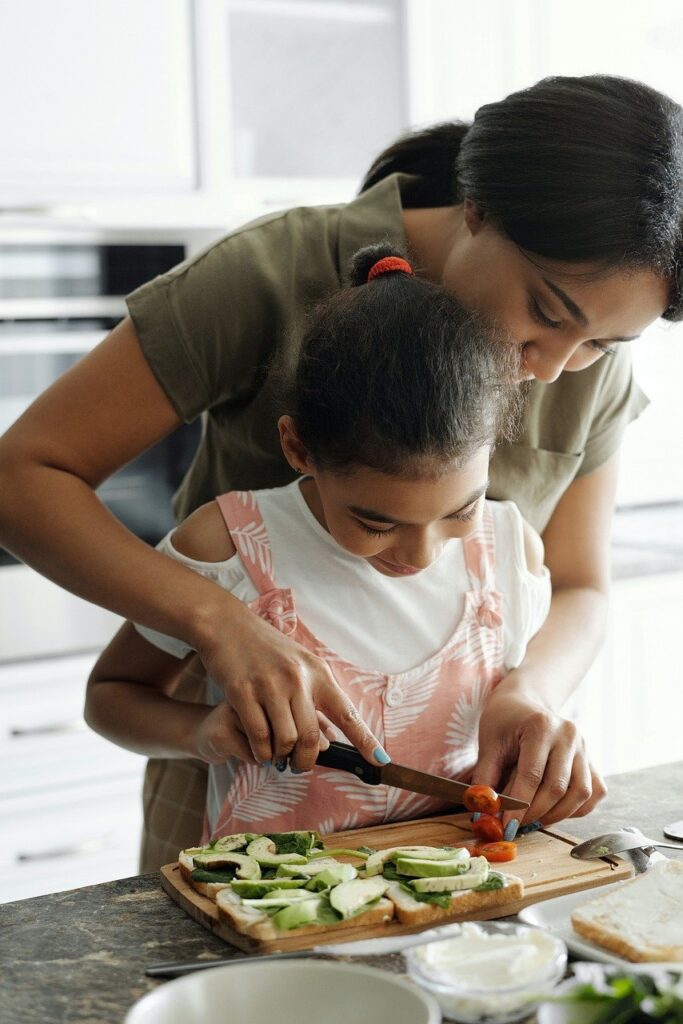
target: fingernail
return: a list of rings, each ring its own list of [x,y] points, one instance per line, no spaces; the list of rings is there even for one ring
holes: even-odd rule
[[[275,763],[275,767],[277,771],[281,773],[284,772],[287,766],[287,758],[280,758]]]
[[[518,830],[518,835],[525,835],[533,832],[538,830],[542,828],[542,822],[538,821],[534,821],[523,826]]]
[[[306,773],[304,771],[299,769],[292,766],[290,766],[290,771],[292,775],[298,775]]]
[[[476,812],[474,813],[473,813],[470,820],[475,823],[481,816],[481,812]]]
[[[373,758],[378,762],[383,765],[389,764],[391,762],[391,758],[384,749],[383,747],[377,746],[373,752]]]
[[[516,837],[519,827],[519,821],[516,819],[511,819],[507,824],[504,831],[504,841],[512,841]]]
[[[272,764],[271,760],[267,760],[262,762],[261,761],[261,766],[266,767],[270,767]]]

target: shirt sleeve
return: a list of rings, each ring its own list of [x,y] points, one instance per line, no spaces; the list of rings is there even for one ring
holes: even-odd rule
[[[299,237],[304,228],[295,210],[248,225],[222,239],[198,255],[138,288],[125,299],[145,356],[160,385],[185,423],[217,404],[246,401],[259,387],[279,339],[288,330],[293,300],[293,281],[301,274],[307,248]]]
[[[256,598],[258,595],[242,564],[238,554],[221,562],[204,562],[193,559],[177,551],[172,542],[173,530],[156,545],[157,550],[192,569],[199,574],[213,581],[246,603]],[[173,656],[183,660],[194,649],[183,641],[139,624],[133,623],[134,627],[139,634],[152,645]]]
[[[632,369],[631,354],[628,344],[618,346],[614,356],[604,356],[605,374],[593,410],[590,428],[577,476],[586,475],[598,468],[619,450],[624,432],[629,423],[638,418],[649,403],[649,399],[634,380]]]

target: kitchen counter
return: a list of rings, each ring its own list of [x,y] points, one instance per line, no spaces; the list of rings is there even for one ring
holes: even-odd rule
[[[611,542],[611,570],[613,580],[620,580],[683,571],[683,502],[670,502],[661,504],[618,508],[614,517]]]
[[[156,874],[148,874],[0,906],[0,1017],[5,1024],[114,1024],[121,1021],[132,1003],[160,983],[144,977],[145,966],[156,962],[241,955],[193,921],[161,890]],[[661,837],[661,826],[683,817],[683,761],[615,776],[608,780],[610,794],[588,818],[572,820],[560,827],[584,839],[622,825],[637,825],[647,836]],[[368,958],[368,963],[396,972],[403,971],[401,955]],[[670,857],[683,856],[669,850]]]

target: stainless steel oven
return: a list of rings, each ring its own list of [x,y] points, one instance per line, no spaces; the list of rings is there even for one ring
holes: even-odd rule
[[[34,398],[105,337],[109,330],[126,314],[124,296],[139,285],[184,260],[189,246],[182,237],[50,238],[6,238],[0,235],[0,435],[29,405]],[[55,650],[96,649],[111,630],[111,618],[105,615],[106,629],[93,631],[94,610],[79,602],[68,611],[74,599],[16,562],[10,554],[0,549],[0,659],[47,656]],[[199,437],[200,424],[183,427],[116,473],[98,489],[99,497],[124,524],[143,540],[153,544],[173,525],[171,498],[191,460]],[[34,638],[27,627],[37,601],[57,625],[51,640],[48,625]]]

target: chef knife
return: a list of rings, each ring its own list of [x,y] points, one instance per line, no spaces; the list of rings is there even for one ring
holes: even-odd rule
[[[348,772],[354,775],[366,784],[373,785],[381,784],[407,790],[448,802],[457,807],[462,807],[464,795],[469,786],[463,783],[419,771],[410,767],[392,762],[383,766],[374,765],[366,761],[355,747],[332,740],[328,749],[319,753],[316,764],[322,766]],[[529,807],[529,803],[500,793],[501,810],[524,810]]]

